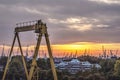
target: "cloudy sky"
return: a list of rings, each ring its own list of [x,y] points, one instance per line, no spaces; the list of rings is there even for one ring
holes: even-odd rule
[[[14,28],[16,27],[16,23],[33,20],[42,19],[47,25],[50,37],[52,44],[61,44],[79,42],[91,42],[110,43],[120,43],[120,0],[0,0],[0,44],[4,44],[2,43],[8,44],[10,45],[13,39],[14,35]],[[28,44],[34,44],[36,39],[35,35],[33,32],[29,32],[27,33],[21,33],[20,36],[23,43]]]

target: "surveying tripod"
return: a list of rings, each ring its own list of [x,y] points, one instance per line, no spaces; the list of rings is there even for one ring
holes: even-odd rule
[[[14,38],[10,52],[10,54],[9,54],[7,62],[5,68],[4,73],[2,79],[3,80],[5,80],[5,77],[9,66],[10,60],[11,62],[11,57],[13,50],[16,39],[18,40],[18,44],[20,49],[20,52],[22,57],[23,65],[24,67],[27,80],[33,80],[33,76],[35,69],[37,65],[36,58],[37,58],[40,45],[43,34],[45,36],[46,44],[47,44],[48,52],[50,59],[51,66],[54,79],[54,80],[58,80],[57,78],[57,74],[56,72],[54,63],[51,49],[50,44],[49,38],[47,30],[47,28],[46,24],[41,21],[42,20],[36,20],[38,21],[33,21],[22,23],[17,24],[17,27],[15,29],[15,34]],[[19,33],[22,32],[28,31],[32,31],[32,30],[36,31],[34,32],[38,34],[37,44],[36,45],[35,50],[32,61],[31,66],[29,73],[28,72],[25,61],[23,53],[22,48],[19,37]]]

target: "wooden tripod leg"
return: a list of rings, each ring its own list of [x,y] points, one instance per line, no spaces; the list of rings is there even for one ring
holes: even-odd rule
[[[35,50],[35,52],[33,58],[32,63],[29,74],[29,79],[27,80],[31,80],[32,79],[34,70],[36,65],[37,65],[36,58],[37,58],[40,45],[42,37],[42,33],[39,33],[39,34],[36,47]]]
[[[14,39],[12,45],[9,56],[8,57],[7,61],[4,72],[2,79],[3,80],[5,80],[5,78],[8,68],[10,61],[13,50],[14,44],[15,44],[16,36],[17,36],[15,32],[15,34]]]
[[[19,46],[22,58],[23,64],[25,71],[27,79],[28,79],[28,73],[26,65],[25,60],[22,49],[19,37],[18,33],[16,33]]]
[[[51,66],[53,74],[54,80],[58,80],[56,71],[53,59],[52,53],[50,45],[49,36],[48,38],[48,33],[46,31],[45,36],[45,37],[47,45],[49,55],[50,59]]]

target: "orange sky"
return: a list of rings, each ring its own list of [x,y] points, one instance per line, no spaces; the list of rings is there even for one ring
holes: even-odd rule
[[[120,50],[120,43],[98,43],[84,42],[78,42],[74,43],[66,44],[61,44],[51,45],[52,51],[53,51],[53,55],[59,57],[68,55],[69,56],[72,52],[72,54],[76,54],[76,52],[78,56],[81,55],[83,55],[85,52],[86,49],[86,53],[89,53],[87,54],[97,56],[102,53],[102,46],[104,46],[104,47],[107,51],[108,55],[109,54],[109,50],[113,50],[113,53],[116,53],[116,50],[119,50]],[[42,45],[40,48],[40,54],[39,52],[40,56],[41,56],[45,55],[41,53],[44,53],[42,52],[47,53],[47,49],[45,45]],[[30,46],[29,46],[28,50],[30,55],[32,55],[32,54],[34,50],[34,46],[32,45]],[[7,55],[10,49],[10,46],[5,46],[5,52]],[[19,52],[18,47],[15,47],[14,50],[14,54],[17,54],[15,53]],[[23,47],[24,55],[26,51],[26,49],[27,47]],[[0,48],[1,53],[2,53],[2,49],[3,45],[1,45]],[[118,51],[118,55],[119,55],[119,51]]]

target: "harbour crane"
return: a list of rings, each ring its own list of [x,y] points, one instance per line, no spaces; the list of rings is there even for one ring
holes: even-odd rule
[[[14,33],[15,34],[11,48],[10,53],[8,57],[7,63],[5,67],[4,73],[2,79],[3,80],[5,80],[5,78],[9,65],[10,61],[14,46],[16,39],[17,39],[20,50],[21,55],[22,57],[23,65],[24,67],[27,80],[34,80],[33,77],[34,79],[34,74],[36,70],[35,70],[37,66],[36,58],[37,58],[40,45],[42,37],[43,36],[45,36],[45,40],[47,45],[49,57],[50,57],[50,61],[53,75],[54,79],[54,80],[58,80],[56,71],[53,59],[52,52],[50,45],[49,36],[47,31],[47,27],[45,23],[44,23],[40,20],[35,20],[37,21],[33,21],[21,23],[17,24],[17,28],[16,26]],[[38,34],[37,42],[33,56],[32,62],[31,65],[29,73],[28,70],[26,66],[25,59],[23,53],[21,44],[19,36],[20,31],[21,32],[32,31],[32,30],[36,33]],[[38,77],[37,78],[38,80]]]

